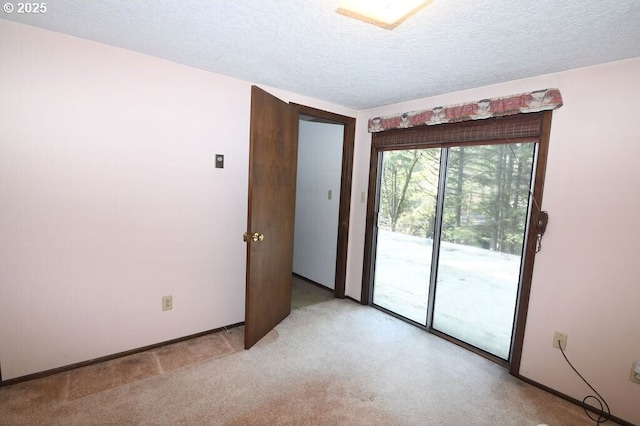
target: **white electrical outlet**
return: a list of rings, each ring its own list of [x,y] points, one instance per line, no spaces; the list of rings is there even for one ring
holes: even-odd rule
[[[566,350],[567,340],[568,337],[567,334],[559,332],[556,331],[553,339],[552,346],[555,348],[562,348],[562,350]]]
[[[629,381],[640,384],[640,361],[635,361],[632,365],[630,377]]]
[[[172,310],[172,296],[170,295],[168,296],[163,296],[162,299],[162,310],[165,311]]]

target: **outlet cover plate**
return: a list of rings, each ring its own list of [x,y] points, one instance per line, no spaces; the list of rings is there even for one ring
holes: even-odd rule
[[[168,295],[170,296],[163,296],[162,299],[162,310],[165,311],[172,310],[172,296]]]
[[[640,374],[636,373],[637,367],[639,364],[640,366],[640,361],[635,361],[632,365],[630,377],[630,381],[635,383],[640,384]]]
[[[558,340],[559,342],[560,340],[560,344],[563,350],[566,350],[567,340],[568,337],[567,334],[559,332],[556,331],[553,339],[552,346],[555,348],[559,348]]]

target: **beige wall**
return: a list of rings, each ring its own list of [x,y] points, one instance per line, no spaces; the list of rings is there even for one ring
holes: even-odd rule
[[[568,356],[609,403],[614,415],[640,425],[640,386],[629,381],[632,362],[640,359],[640,288],[638,284],[636,251],[640,244],[640,168],[637,164],[640,157],[640,137],[635,128],[638,117],[637,99],[640,94],[640,58],[628,60],[511,82],[363,111],[359,113],[356,140],[347,294],[359,299],[362,271],[362,252],[366,206],[359,199],[361,191],[366,191],[371,140],[366,128],[367,119],[377,116],[410,111],[554,87],[560,89],[565,105],[553,113],[553,118],[543,208],[550,213],[549,225],[543,241],[543,248],[536,259],[521,368],[522,375],[580,400],[590,391],[566,364],[559,351],[551,347],[554,331],[568,333]]]
[[[63,366],[244,321],[245,247],[241,237],[246,227],[250,90],[249,83],[140,54],[0,19],[0,309],[0,364],[4,380]],[[356,112],[282,91],[274,91],[280,98],[353,117]],[[225,169],[213,169],[213,154],[225,154]],[[173,295],[173,311],[161,311],[161,297]]]

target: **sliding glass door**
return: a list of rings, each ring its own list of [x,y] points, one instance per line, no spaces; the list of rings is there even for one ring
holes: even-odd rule
[[[388,151],[384,152],[381,170],[376,259],[373,302],[377,305],[422,325],[426,325],[429,285],[438,185],[439,166],[441,149],[426,149]]]
[[[377,226],[373,288],[373,304],[426,327],[478,348],[504,360],[509,357],[527,221],[536,143],[519,143],[386,151],[382,151],[378,189]]]

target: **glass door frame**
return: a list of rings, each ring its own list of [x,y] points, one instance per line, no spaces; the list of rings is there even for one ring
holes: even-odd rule
[[[532,193],[530,195],[536,202],[530,200],[525,229],[524,247],[521,268],[521,277],[517,294],[514,325],[512,334],[509,360],[506,361],[464,342],[458,340],[431,328],[433,313],[429,314],[426,327],[409,321],[433,334],[443,338],[508,368],[512,375],[519,376],[520,365],[535,257],[536,229],[532,225],[542,203],[546,166],[548,154],[552,111],[536,113],[540,115],[540,129],[539,136],[528,142],[537,144],[534,162]],[[421,143],[412,142],[381,146],[377,144],[375,135],[372,136],[365,241],[361,298],[361,303],[365,305],[373,305],[373,283],[375,271],[375,252],[377,235],[378,209],[380,198],[380,183],[383,152],[396,149],[413,149],[497,144],[523,142],[518,140],[469,141],[454,143],[431,142]],[[455,126],[460,123],[453,123],[427,127]],[[433,302],[430,288],[429,305]]]

